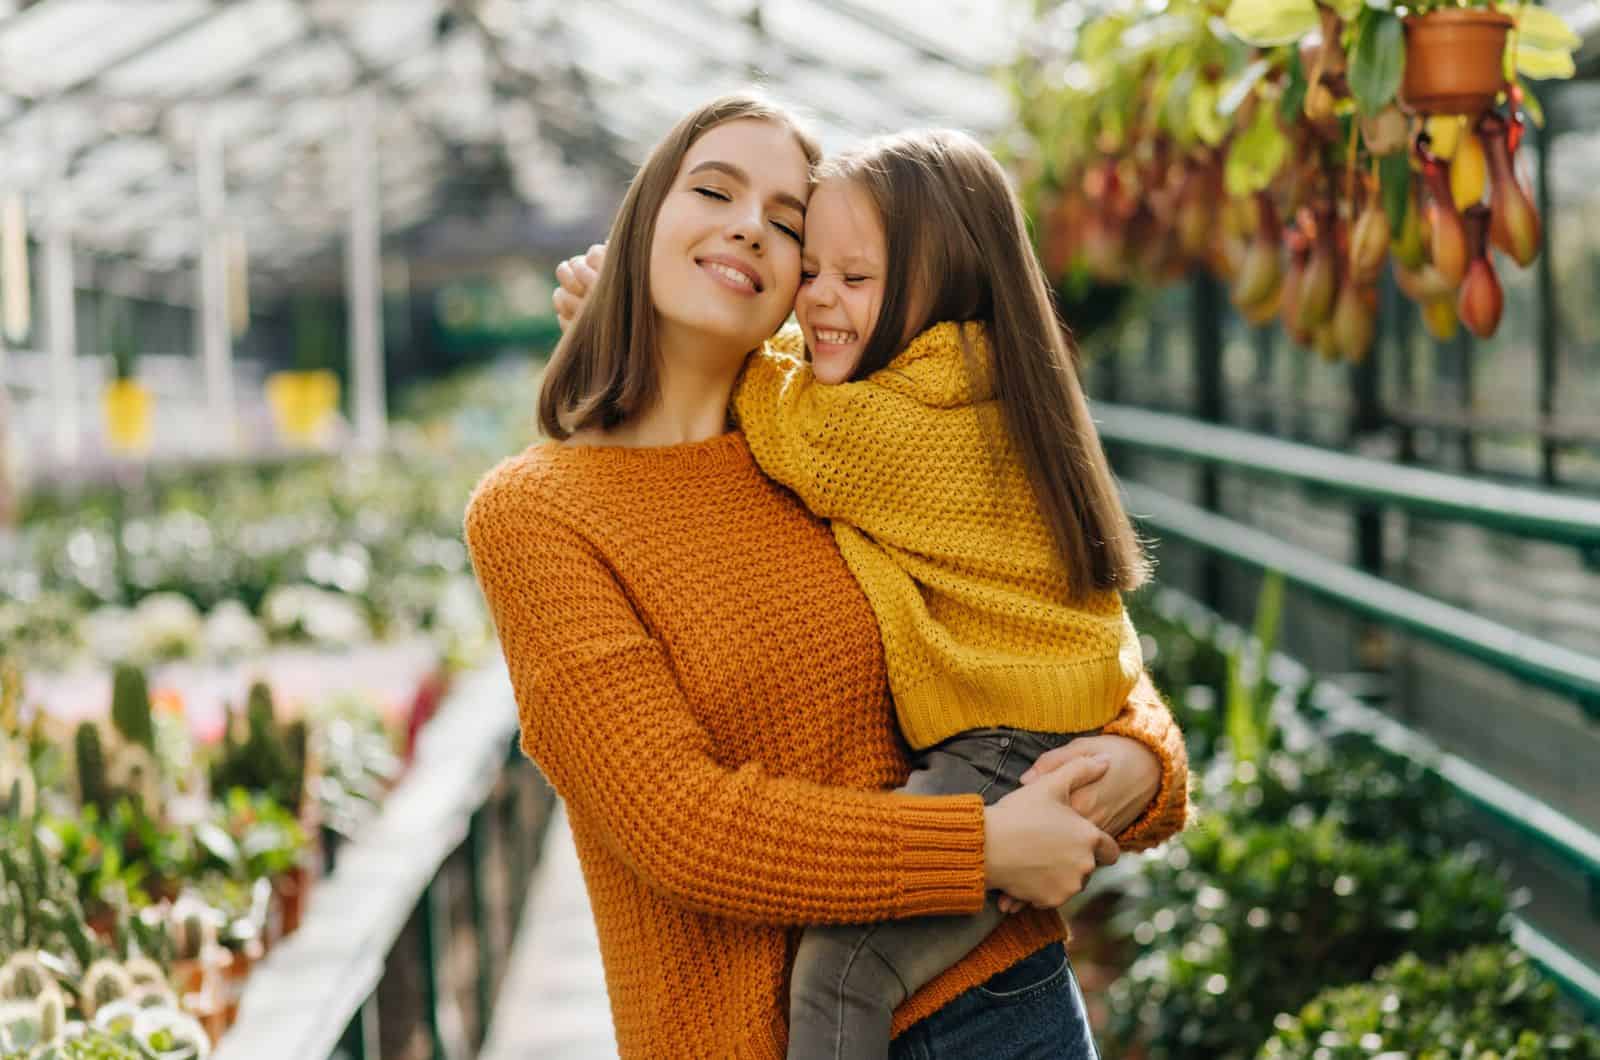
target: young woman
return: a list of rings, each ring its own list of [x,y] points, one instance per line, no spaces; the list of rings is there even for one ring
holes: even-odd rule
[[[907,753],[896,729],[877,624],[826,526],[759,471],[741,434],[728,431],[728,401],[745,357],[775,331],[794,303],[814,147],[783,112],[748,96],[720,98],[686,117],[650,155],[623,202],[589,305],[560,345],[546,375],[540,422],[553,438],[492,470],[468,506],[466,535],[518,696],[523,744],[564,798],[595,910],[619,1045],[624,1056],[784,1056],[788,975],[802,925],[974,914],[991,888],[1030,903],[897,1010],[895,1056],[1091,1055],[1085,1018],[1060,945],[1065,929],[1052,909],[1077,891],[1095,864],[1116,859],[1116,843],[1068,803],[1091,791],[1089,810],[1139,817],[1118,837],[1133,842],[1182,822],[1187,778],[1180,736],[1144,677],[1099,738],[1101,755],[1080,758],[989,806],[976,794],[945,796],[884,791],[907,779]]]

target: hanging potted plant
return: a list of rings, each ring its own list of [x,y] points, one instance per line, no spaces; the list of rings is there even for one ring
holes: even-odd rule
[[[333,370],[338,345],[331,322],[319,307],[307,300],[297,303],[294,319],[295,369],[273,373],[266,381],[266,394],[279,436],[291,446],[310,447],[322,442],[339,402],[340,390],[338,377]]]
[[[1426,7],[1403,19],[1405,46],[1404,75],[1399,97],[1404,107],[1416,113],[1477,115],[1490,107],[1507,85],[1503,61],[1508,36],[1514,25],[1512,17],[1492,8],[1446,6]]]
[[[148,450],[153,401],[151,393],[135,379],[138,351],[137,333],[129,312],[124,309],[115,315],[108,337],[108,347],[113,363],[113,378],[101,395],[108,442],[117,451],[129,454],[142,453]]]

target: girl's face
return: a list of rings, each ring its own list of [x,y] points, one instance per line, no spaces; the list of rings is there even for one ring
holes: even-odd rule
[[[779,124],[757,119],[740,119],[711,128],[689,149],[659,211],[649,257],[649,283],[663,351],[712,347],[743,355],[770,337],[788,313],[798,285],[808,183],[808,160],[792,132]]]
[[[819,383],[830,385],[847,381],[855,371],[878,317],[882,301],[887,250],[883,225],[869,194],[853,181],[832,177],[815,186],[808,207],[799,291],[794,310],[811,354],[814,375]]]

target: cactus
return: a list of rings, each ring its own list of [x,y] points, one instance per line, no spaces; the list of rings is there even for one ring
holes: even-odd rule
[[[106,764],[99,731],[93,722],[85,721],[79,725],[75,735],[75,743],[80,800],[83,805],[96,807],[104,818],[109,808],[109,789],[106,778]]]
[[[138,1008],[177,1008],[178,1002],[171,988],[164,982],[138,982],[129,998]]]
[[[136,797],[148,813],[156,813],[160,804],[160,789],[157,765],[153,755],[142,745],[135,743],[126,743],[115,752],[108,771],[107,781],[110,789],[118,795],[125,794]]]
[[[95,1012],[104,1006],[128,997],[133,993],[135,985],[131,977],[121,964],[111,959],[102,959],[91,965],[85,973],[80,986],[79,1004],[86,1017],[92,1019]]]
[[[124,967],[136,986],[155,985],[165,987],[167,983],[166,974],[158,963],[150,958],[142,955],[133,955],[124,962]]]
[[[30,766],[7,751],[0,748],[0,812],[14,821],[31,821],[37,809],[37,784]]]
[[[280,730],[274,715],[270,690],[264,682],[256,682],[250,689],[243,719],[236,717],[212,773],[212,788],[219,795],[234,787],[267,793],[285,807],[298,807],[299,784],[303,782],[305,736],[293,734],[293,725]]]
[[[298,812],[304,800],[308,765],[309,743],[309,730],[306,722],[301,718],[288,725],[284,731],[284,739],[288,760],[291,767],[288,775],[287,792],[291,800],[285,804],[290,810]]]
[[[0,1001],[34,1001],[56,984],[54,978],[38,959],[36,951],[29,950],[16,953],[0,968]]]
[[[18,734],[21,730],[21,702],[23,685],[21,669],[15,661],[0,648],[0,735]]]
[[[40,1040],[45,1043],[53,1042],[61,1036],[66,1022],[66,1001],[60,989],[52,983],[36,1000],[40,1030]]]
[[[176,957],[180,959],[196,959],[216,944],[218,932],[217,917],[214,911],[203,902],[189,895],[182,895],[173,905],[170,912],[170,930]]]
[[[149,691],[143,670],[131,664],[119,663],[114,670],[112,710],[112,719],[115,727],[127,741],[141,746],[153,752],[155,744],[154,729]]]

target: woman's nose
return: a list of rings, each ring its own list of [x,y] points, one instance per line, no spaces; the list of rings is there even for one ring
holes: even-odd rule
[[[753,250],[759,252],[763,247],[763,226],[760,217],[747,217],[741,216],[730,222],[729,235],[734,241],[746,244]]]

